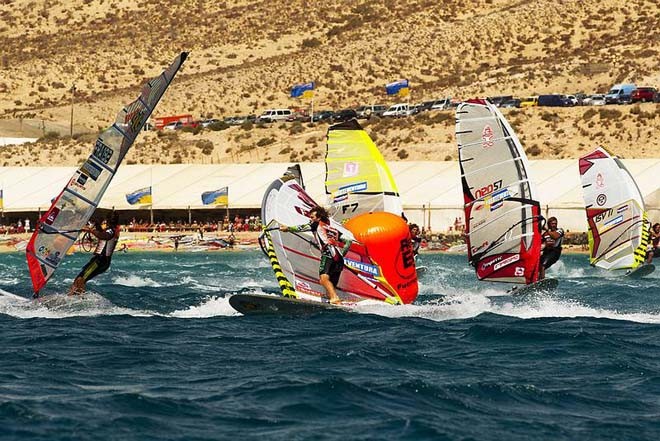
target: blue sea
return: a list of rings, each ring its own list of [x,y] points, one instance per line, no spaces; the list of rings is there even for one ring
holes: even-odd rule
[[[304,317],[240,316],[228,305],[228,298],[235,293],[276,293],[278,288],[267,260],[257,251],[198,253],[129,253],[115,255],[111,269],[88,284],[91,294],[49,306],[0,295],[0,440],[500,440],[660,440],[660,271],[640,281],[590,268],[584,255],[565,255],[547,274],[560,280],[558,291],[519,299],[506,295],[507,285],[478,282],[464,255],[425,254],[419,257],[428,270],[421,278],[420,294],[415,304],[400,307],[374,306],[354,313],[328,312]],[[30,286],[23,253],[0,254],[0,289],[28,298]],[[46,288],[46,294],[64,294],[89,255],[77,254],[67,259]]]

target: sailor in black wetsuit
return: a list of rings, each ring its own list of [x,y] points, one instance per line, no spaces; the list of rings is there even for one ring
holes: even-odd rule
[[[321,255],[319,271],[319,283],[326,289],[330,303],[337,304],[341,303],[341,299],[338,296],[335,288],[338,282],[344,266],[343,256],[347,253],[352,243],[352,240],[343,240],[344,243],[343,248],[340,243],[340,233],[330,226],[329,214],[323,207],[317,206],[310,210],[309,215],[311,223],[297,226],[291,226],[281,225],[280,230],[286,232],[294,232],[311,231],[313,234],[321,250]]]
[[[547,227],[542,234],[543,246],[544,246],[541,257],[541,261],[539,267],[539,276],[538,280],[543,280],[545,277],[545,270],[550,267],[559,260],[561,254],[564,235],[564,230],[558,227],[558,222],[556,217],[550,217],[547,222]]]
[[[69,295],[83,294],[85,291],[85,284],[92,278],[104,272],[110,267],[112,255],[118,242],[120,231],[120,227],[118,224],[118,217],[115,213],[109,222],[103,221],[100,228],[98,226],[92,227],[84,227],[82,231],[91,233],[99,240],[93,256],[87,264],[83,268],[72,284]]]

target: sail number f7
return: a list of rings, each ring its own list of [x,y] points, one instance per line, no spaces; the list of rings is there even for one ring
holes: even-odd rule
[[[476,199],[481,198],[498,190],[502,187],[502,180],[498,180],[481,188],[477,190],[476,189],[475,195],[474,195]]]
[[[114,151],[108,146],[99,140],[97,140],[94,149],[93,154],[97,159],[107,165],[113,155]]]

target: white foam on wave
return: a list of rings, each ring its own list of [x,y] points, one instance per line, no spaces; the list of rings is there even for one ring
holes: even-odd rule
[[[167,316],[177,318],[207,318],[219,316],[229,316],[240,315],[237,311],[232,308],[229,303],[229,297],[224,297],[212,296],[205,299],[198,305],[191,306],[184,310],[177,310],[167,315]]]
[[[550,295],[543,295],[531,296],[526,300],[518,299],[506,302],[491,300],[501,292],[494,290],[488,289],[484,291],[465,291],[448,295],[443,299],[430,300],[421,304],[394,306],[383,304],[361,304],[355,308],[355,312],[375,314],[393,318],[408,317],[415,317],[441,321],[472,318],[484,313],[490,313],[526,319],[551,318],[571,318],[584,317],[601,318],[650,324],[660,324],[660,313],[642,312],[622,312],[584,305],[577,301],[560,299]]]
[[[119,285],[131,287],[162,287],[163,285],[159,283],[148,277],[142,277],[132,274],[134,275],[123,276],[119,276],[114,279],[113,283]]]
[[[152,316],[152,313],[117,306],[99,294],[89,292],[82,296],[68,296],[64,294],[52,294],[37,301],[0,290],[0,313],[23,319],[36,318],[59,319],[73,317],[90,317],[112,315],[128,315],[138,317]]]

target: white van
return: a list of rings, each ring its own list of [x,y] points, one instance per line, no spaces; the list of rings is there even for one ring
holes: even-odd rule
[[[414,109],[406,103],[401,103],[393,105],[386,110],[382,115],[384,117],[403,117],[408,116],[413,114]]]
[[[294,114],[290,109],[268,109],[261,114],[257,119],[256,122],[268,123],[278,121],[285,121]]]
[[[636,88],[636,84],[615,84],[611,89],[605,96],[606,104],[615,104],[630,103],[632,93]]]

